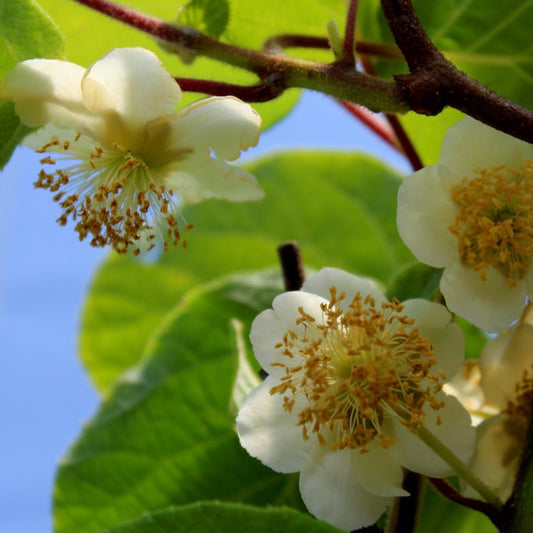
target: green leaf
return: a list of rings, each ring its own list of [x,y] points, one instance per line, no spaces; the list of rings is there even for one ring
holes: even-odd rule
[[[2,2],[0,9],[0,79],[4,80],[6,75],[15,65],[24,60],[36,57],[59,58],[63,56],[63,39],[54,23],[34,0],[12,0],[8,2]],[[15,113],[13,104],[5,99],[0,99],[0,169],[7,163],[14,149],[30,130],[22,124]]]
[[[125,525],[109,530],[103,533],[229,533],[270,533],[282,531],[286,533],[333,533],[341,531],[332,526],[291,509],[285,508],[259,508],[248,505],[233,504],[216,502],[201,502],[190,505],[170,508],[163,511],[144,516]]]
[[[316,153],[303,152],[272,156],[250,165],[250,169],[259,179],[266,192],[264,201],[241,204],[212,200],[183,209],[183,217],[196,227],[189,235],[189,249],[174,248],[151,264],[144,264],[131,257],[112,255],[97,275],[86,303],[81,332],[81,356],[97,388],[105,394],[115,379],[124,371],[138,362],[152,331],[185,290],[200,281],[212,279],[226,273],[261,268],[277,264],[276,248],[280,243],[296,239],[301,245],[305,265],[318,269],[329,265],[372,277],[385,283],[400,266],[412,260],[412,256],[399,239],[395,225],[397,189],[401,181],[399,175],[381,163],[366,156],[334,152]]]
[[[54,0],[41,0],[46,9],[50,12],[66,36],[66,52],[69,60],[87,67],[114,47],[139,46],[153,50],[162,60],[171,73],[178,77],[200,78],[244,85],[254,85],[259,81],[254,74],[202,57],[196,59],[192,65],[185,65],[178,61],[175,55],[163,52],[152,37],[74,2],[58,2]],[[221,36],[222,41],[254,49],[260,49],[267,38],[280,33],[296,33],[325,35],[326,22],[333,16],[343,16],[345,0],[312,1],[298,0],[276,0],[257,2],[246,0],[233,0],[228,24]],[[120,4],[168,21],[174,20],[180,7],[187,4],[187,0],[131,0]],[[267,128],[287,114],[297,101],[300,91],[292,90],[270,102],[253,105],[263,117],[263,129]],[[333,59],[331,54],[322,50],[298,50],[305,58],[329,61]],[[184,95],[181,106],[196,100],[203,95],[189,93]],[[98,39],[93,38],[97,33]]]
[[[388,286],[387,293],[387,298],[391,300],[395,298],[401,301],[414,298],[423,298],[431,301],[439,289],[439,285],[443,270],[434,268],[424,264],[418,263],[409,264],[401,268],[392,279]]]
[[[175,20],[176,24],[191,27],[213,37],[219,37],[225,30],[228,25],[230,12],[229,9],[229,4],[227,0],[190,0],[181,7]]]
[[[168,316],[158,337],[154,339],[144,364],[126,374],[60,465],[55,486],[55,524],[57,533],[90,533],[117,526],[144,513],[200,500],[241,501],[258,505],[284,505],[304,509],[299,498],[297,476],[277,474],[250,457],[239,445],[229,410],[231,392],[237,369],[236,331],[232,324],[237,320],[243,324],[247,337],[252,319],[271,303],[274,296],[281,291],[281,284],[272,282],[272,275],[254,274],[218,281],[187,294]]]

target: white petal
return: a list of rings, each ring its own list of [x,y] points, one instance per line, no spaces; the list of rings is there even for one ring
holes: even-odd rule
[[[190,203],[198,202],[210,198],[216,198],[234,201],[250,201],[259,200],[264,197],[264,192],[253,175],[240,168],[215,159],[207,158],[208,159],[192,158],[168,166],[160,171],[170,187],[178,190],[183,199]]]
[[[478,167],[488,169],[503,164],[513,168],[521,168],[526,160],[533,161],[533,146],[483,124],[469,117],[467,117],[450,127],[443,140],[440,161],[448,167],[461,178],[474,176],[474,169]]]
[[[403,472],[398,452],[394,446],[387,449],[383,448],[375,439],[365,446],[369,452],[361,454],[356,450],[351,450],[354,473],[362,487],[367,491],[377,496],[388,497],[408,496],[410,494],[402,488],[403,476]]]
[[[486,271],[487,281],[482,281],[478,272],[466,267],[457,259],[446,268],[441,279],[440,289],[446,300],[446,304],[451,311],[463,317],[486,332],[499,332],[506,328],[519,317],[524,308],[526,296],[526,287],[524,281],[519,281],[515,287],[509,287],[506,278],[497,271],[491,268]]]
[[[533,325],[526,323],[518,323],[497,337],[488,341],[484,347],[480,359],[481,384],[487,400],[503,409],[507,407],[508,402],[515,399],[516,393],[516,385],[522,381],[526,370],[530,378],[533,364]]]
[[[343,311],[347,311],[355,295],[359,293],[364,297],[369,294],[376,300],[376,308],[380,308],[381,303],[386,301],[386,299],[379,289],[369,280],[354,275],[342,270],[335,268],[326,267],[311,276],[304,283],[302,289],[309,292],[316,294],[329,301],[331,297],[330,290],[333,286],[337,288],[337,294],[345,292],[346,296],[339,306]]]
[[[291,414],[283,409],[283,396],[279,394],[270,394],[271,388],[281,382],[277,379],[269,376],[262,384],[251,392],[240,411],[236,420],[237,430],[241,444],[249,453],[274,470],[279,472],[288,473],[300,470],[317,444],[316,439],[303,440],[302,427],[296,425],[300,405],[297,401]]]
[[[248,104],[234,97],[212,97],[194,103],[181,110],[172,122],[170,136],[167,142],[169,148],[177,146],[207,153],[212,149],[218,158],[230,161],[237,159],[240,155],[241,151],[257,145],[261,127],[261,119],[258,113]]]
[[[398,194],[398,202],[397,223],[399,233],[402,239],[415,256],[421,261],[434,267],[445,267],[457,252],[457,240],[448,229],[454,223],[457,212],[457,208],[451,199],[450,193],[454,183],[452,178],[447,174],[446,170],[438,165],[433,165],[424,168],[407,177],[400,187]]]
[[[503,414],[484,421],[478,428],[477,432],[478,436],[474,455],[469,465],[472,472],[480,478],[490,488],[495,491],[504,503],[511,494],[517,474],[522,448],[518,439],[514,438],[506,429],[507,417]],[[472,487],[468,487],[463,491],[466,496],[480,498],[477,493]]]
[[[311,513],[317,517],[339,528],[350,531],[362,528],[374,524],[392,503],[392,498],[376,496],[365,490],[357,481],[356,468],[353,458],[358,452],[347,449],[332,453],[323,448],[319,447],[306,463],[300,475],[300,491],[305,504]]]
[[[460,327],[452,321],[452,317],[450,313],[444,306],[421,299],[413,299],[404,302],[404,313],[415,319],[421,335],[428,338],[434,349],[434,354],[437,361],[436,367],[441,370],[450,378],[457,373],[464,358],[464,336]]]
[[[81,81],[86,69],[78,65],[66,61],[42,59],[32,59],[20,63],[9,72],[6,78],[5,85],[10,98],[14,101],[17,114],[26,125],[33,127],[41,126],[49,122],[62,128],[84,129],[87,123],[91,124],[93,120],[82,102],[81,91]]]
[[[470,460],[475,446],[475,430],[471,425],[470,415],[455,397],[439,394],[437,398],[445,400],[445,406],[436,411],[427,406],[424,410],[426,416],[425,427],[447,446],[460,460],[466,463]],[[401,464],[408,469],[430,477],[445,477],[454,473],[452,469],[419,438],[396,420],[391,420],[393,436],[400,455]],[[442,423],[438,426],[437,421],[439,417]]]
[[[84,105],[95,115],[108,115],[119,119],[124,128],[134,132],[144,128],[147,123],[162,115],[173,113],[177,103],[181,98],[181,91],[177,83],[163,66],[155,54],[142,48],[119,48],[113,50],[94,63],[87,71],[82,81],[82,96]],[[129,150],[134,148],[128,145]]]

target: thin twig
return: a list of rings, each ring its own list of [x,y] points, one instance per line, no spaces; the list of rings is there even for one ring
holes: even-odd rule
[[[410,533],[415,531],[420,510],[420,504],[423,497],[424,487],[423,477],[419,474],[406,470],[402,486],[410,495],[406,497],[400,497],[396,498],[389,514],[389,519],[387,524],[386,533]]]
[[[355,42],[355,37],[357,13],[359,1],[357,0],[350,0],[347,12],[346,20],[345,33],[342,56],[340,60],[354,67],[356,63],[354,52]]]
[[[487,503],[482,501],[470,498],[467,498],[458,493],[452,486],[443,479],[429,477],[428,480],[440,493],[451,501],[458,504],[480,512],[484,514],[498,527],[501,521],[500,513],[493,507]]]
[[[277,249],[283,273],[284,282],[286,291],[300,290],[305,279],[304,269],[300,250],[298,244],[293,241],[280,245]]]

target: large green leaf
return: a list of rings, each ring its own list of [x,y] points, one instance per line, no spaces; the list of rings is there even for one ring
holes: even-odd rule
[[[184,209],[183,216],[196,227],[188,236],[189,246],[187,250],[173,249],[153,263],[143,264],[131,257],[112,255],[97,275],[87,300],[82,326],[81,343],[82,359],[98,389],[104,393],[121,373],[137,362],[151,333],[166,313],[180,297],[184,290],[199,281],[215,278],[225,273],[261,268],[277,264],[276,247],[286,240],[298,240],[301,246],[305,263],[313,267],[334,266],[372,277],[384,282],[403,264],[413,259],[400,240],[395,225],[397,188],[401,177],[381,163],[366,156],[342,153],[292,153],[269,157],[250,166],[266,191],[266,197],[262,202],[238,204],[212,200]]]
[[[216,80],[247,85],[257,83],[256,75],[204,58],[198,58],[190,65],[184,65],[175,56],[165,52],[150,36],[71,1],[42,0],[42,4],[52,15],[66,36],[66,52],[69,60],[87,66],[113,48],[127,46],[141,46],[155,51],[175,76]],[[325,34],[326,22],[333,16],[342,15],[345,0],[331,0],[327,2],[296,0],[263,0],[255,3],[245,0],[233,0],[230,5],[229,21],[220,39],[245,47],[260,49],[265,40],[275,34],[284,33]],[[168,21],[173,21],[180,7],[187,4],[189,0],[160,0],[156,2],[148,0],[132,0],[121,4]],[[299,91],[293,90],[271,102],[253,105],[263,116],[263,127],[267,127],[288,113],[297,100]],[[305,51],[303,56],[328,61],[333,59],[331,54],[320,51]],[[198,93],[184,96],[183,105],[199,98]],[[213,2],[203,2],[208,7]],[[207,29],[197,24],[200,29]]]
[[[8,71],[21,61],[35,57],[60,58],[63,54],[63,39],[54,23],[33,0],[11,0],[0,4],[0,81],[0,87],[3,86],[3,81]],[[15,113],[13,104],[6,100],[0,99],[0,169],[6,164],[10,157],[13,150],[30,130],[23,126]]]
[[[117,526],[144,513],[200,500],[241,501],[261,505],[286,505],[303,509],[298,490],[297,477],[277,474],[250,457],[239,445],[229,407],[232,388],[237,368],[237,342],[248,336],[251,320],[262,310],[271,304],[272,299],[281,289],[281,284],[265,274],[254,274],[215,282],[203,289],[188,293],[170,314],[150,348],[145,364],[126,374],[58,468],[55,493],[55,521],[57,533],[90,533]],[[242,335],[235,325],[235,320],[243,326]]]
[[[438,48],[459,68],[491,89],[533,110],[533,45],[531,41],[531,28],[533,24],[533,1],[511,0],[504,4],[499,0],[414,0],[414,5],[425,29]],[[429,119],[408,112],[401,120],[422,156],[424,164],[436,163],[442,138],[449,125],[463,116],[455,111],[447,111],[442,115]],[[394,43],[381,11],[379,0],[371,0],[361,4],[360,35],[364,40]],[[388,77],[394,74],[407,73],[407,66],[401,61],[381,61],[376,63],[380,74]]]
[[[229,533],[282,533],[333,533],[341,531],[332,526],[287,508],[261,508],[245,505],[214,502],[203,502],[185,506],[172,508],[156,513],[144,516],[125,525],[115,528],[103,533]]]

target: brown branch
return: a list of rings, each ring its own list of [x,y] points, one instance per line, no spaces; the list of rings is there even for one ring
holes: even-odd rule
[[[443,56],[428,37],[416,13],[410,0],[381,0],[382,9],[398,46],[403,53],[410,70],[408,75],[396,76],[396,80],[404,90],[404,94],[413,110],[421,114],[432,115],[440,113],[445,106],[451,106],[490,126],[533,144],[533,112],[507,99],[488,89],[462,72]]]
[[[402,486],[410,495],[406,497],[396,497],[389,513],[389,517],[386,530],[386,533],[406,533],[415,531],[420,511],[420,505],[423,499],[424,487],[423,477],[419,474],[406,470],[404,476]]]
[[[264,50],[291,48],[306,48],[331,49],[327,38],[323,37],[302,35],[298,34],[280,34],[269,38],[264,42],[263,47]]]

